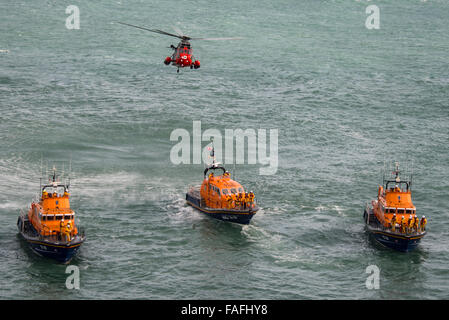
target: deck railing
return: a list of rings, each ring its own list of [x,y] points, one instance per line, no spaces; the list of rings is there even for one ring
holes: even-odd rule
[[[225,208],[229,210],[246,210],[257,207],[257,202],[256,197],[254,197],[252,202],[246,202],[240,201],[240,205],[238,200],[232,199],[231,204],[229,204],[226,200],[226,204]],[[189,193],[200,200],[200,206],[202,207],[206,207],[206,199],[202,198],[200,190],[201,186],[191,186],[190,185],[188,194]]]
[[[385,231],[396,234],[401,235],[412,235],[410,236],[417,235],[421,235],[425,233],[425,231],[421,229],[421,225],[420,227],[419,225],[417,229],[413,228],[406,227],[404,232],[402,232],[400,225],[396,227],[394,231],[393,230],[391,227],[385,227],[384,225],[378,224],[378,225],[376,228],[376,229],[381,231]]]
[[[75,235],[73,230],[69,233],[70,235],[70,242],[68,239],[67,235],[58,231],[54,230],[51,230],[48,226],[44,225],[40,225],[44,228],[42,228],[42,232],[36,236],[40,239],[39,240],[56,242],[64,244],[70,243],[75,241],[76,240],[85,238],[85,231],[83,227],[77,227],[77,232]]]

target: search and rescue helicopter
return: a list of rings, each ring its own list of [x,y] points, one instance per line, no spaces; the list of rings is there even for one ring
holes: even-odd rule
[[[120,24],[129,26],[148,31],[170,36],[179,38],[181,40],[176,47],[172,44],[169,48],[174,49],[173,55],[166,57],[163,64],[167,65],[171,64],[177,68],[177,72],[179,73],[179,68],[190,67],[190,69],[196,69],[200,68],[200,61],[196,59],[193,55],[192,47],[189,40],[239,40],[244,39],[239,37],[227,38],[194,38],[184,35],[180,29],[173,26],[173,28],[177,34],[170,33],[157,29],[150,29],[121,22],[117,22]]]

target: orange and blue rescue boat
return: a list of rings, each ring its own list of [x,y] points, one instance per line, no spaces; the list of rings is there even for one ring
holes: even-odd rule
[[[230,173],[221,165],[215,162],[215,157],[213,163],[204,170],[204,178],[201,186],[192,187],[186,194],[186,200],[188,204],[209,216],[216,219],[241,224],[249,224],[252,218],[259,209],[253,192],[246,192],[241,184],[231,179]]]
[[[63,263],[68,263],[78,252],[85,239],[84,231],[79,228],[75,223],[75,213],[70,207],[69,183],[65,184],[57,181],[56,170],[53,168],[53,175],[49,180],[48,185],[41,185],[39,198],[32,202],[28,212],[22,212],[18,218],[17,225],[20,233],[25,240],[34,252],[41,256],[47,257]]]
[[[426,234],[426,228],[427,220],[424,215],[420,220],[416,214],[416,208],[412,202],[411,193],[412,179],[411,175],[407,178],[401,180],[398,162],[391,176],[383,179],[383,186],[379,186],[377,199],[372,201],[366,205],[364,212],[364,218],[367,231],[373,236],[376,241],[385,246],[399,251],[406,252],[410,251],[416,248],[421,240]]]

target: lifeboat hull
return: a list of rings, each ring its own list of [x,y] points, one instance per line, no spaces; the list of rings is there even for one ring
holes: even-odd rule
[[[253,208],[249,210],[236,210],[222,209],[218,209],[202,206],[200,199],[191,194],[187,193],[186,196],[186,202],[193,207],[210,217],[216,219],[228,222],[231,222],[239,224],[249,224],[252,218],[258,210],[258,208]]]
[[[17,223],[19,231],[22,237],[28,244],[32,251],[41,256],[55,260],[58,262],[66,264],[70,262],[77,254],[81,245],[85,240],[83,236],[77,236],[69,243],[65,242],[55,241],[38,236],[38,233],[30,223],[22,216],[20,216]]]
[[[409,234],[411,235],[397,233],[384,229],[374,214],[372,210],[364,210],[364,219],[367,230],[374,240],[383,245],[389,248],[399,251],[404,252],[408,252],[413,251],[417,247],[421,240],[426,234],[425,232],[418,234]]]
[[[38,241],[37,242],[31,241],[27,241],[33,251],[39,255],[48,258],[52,259],[65,264],[69,263],[77,254],[81,245],[81,243],[74,245],[69,246],[67,245],[56,245],[48,242]]]

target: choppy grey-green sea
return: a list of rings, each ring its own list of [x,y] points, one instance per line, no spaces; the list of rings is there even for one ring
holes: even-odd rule
[[[449,299],[449,0],[420,0],[326,1],[322,0],[136,1],[20,1],[0,0],[0,299]],[[255,192],[261,208],[248,226],[241,226],[213,220],[185,205],[185,191],[202,180],[204,164],[175,164],[169,155],[177,142],[169,139],[175,129],[184,129],[192,136],[194,121],[201,121],[202,134],[209,128],[224,135],[226,129],[278,130],[278,167],[274,175],[259,175],[263,162],[225,165],[240,183]],[[86,231],[87,241],[71,264],[80,267],[80,289],[66,289],[66,266],[35,255],[17,233],[16,222],[20,209],[26,209],[39,189],[41,157],[51,167],[54,162],[72,160],[72,206]],[[375,198],[384,161],[414,162],[413,200],[419,214],[428,217],[428,233],[416,251],[404,254],[374,244],[366,233],[362,216],[365,203]],[[174,33],[172,25],[193,37],[244,37],[234,41],[192,41],[194,55],[202,62],[199,70],[181,70],[162,64],[177,39],[117,24],[116,20]],[[79,7],[80,29],[66,28],[66,9],[70,4]],[[366,267],[376,265],[380,270],[379,289],[368,289]],[[379,29],[366,28],[371,4],[379,9]]]

